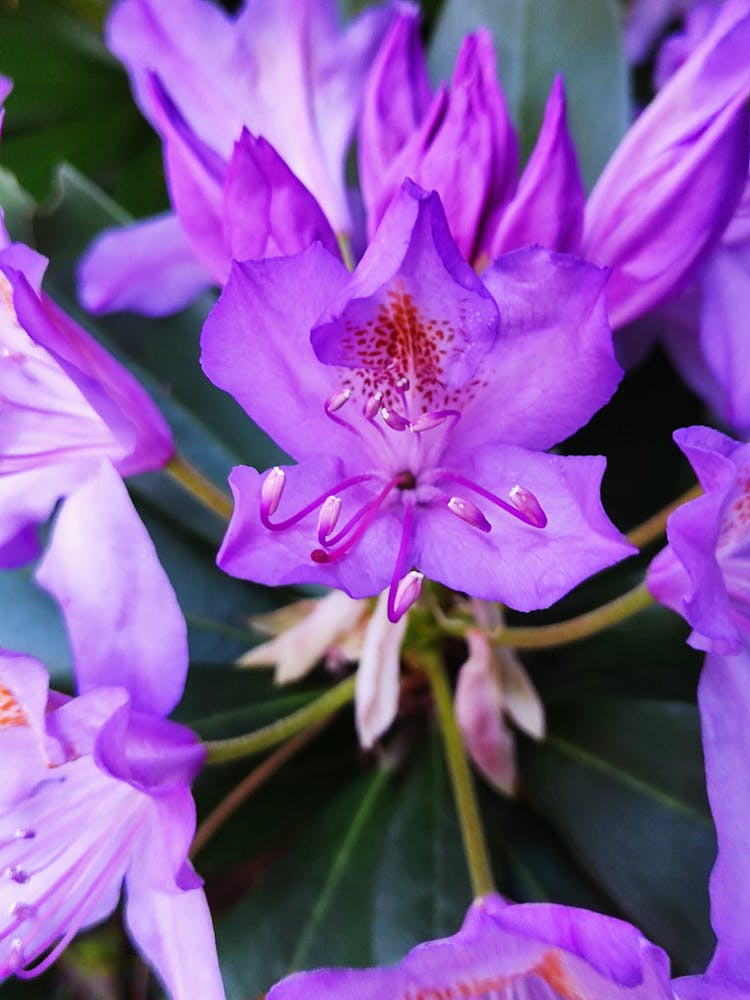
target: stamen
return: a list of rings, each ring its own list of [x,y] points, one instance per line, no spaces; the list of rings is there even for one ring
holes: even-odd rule
[[[403,572],[408,549],[415,504],[414,498],[409,498],[405,502],[400,543],[389,588],[387,607],[389,620],[394,624],[398,621],[419,596],[422,574],[418,574],[410,579],[412,574]]]
[[[430,475],[434,483],[443,480],[455,482],[476,493],[528,525],[537,528],[544,528],[547,523],[546,515],[534,495],[522,487],[516,486],[511,490],[511,499],[515,498],[514,503],[509,503],[476,483],[448,470],[436,470]]]
[[[339,390],[330,396],[325,405],[326,412],[330,414],[337,411],[343,407],[347,401],[351,398],[352,392],[351,388],[346,387]]]
[[[519,485],[514,485],[509,492],[509,497],[512,503],[519,511],[525,515],[529,523],[536,527],[542,528],[546,526],[547,522],[547,518],[538,501],[534,494]]]
[[[319,508],[330,497],[360,483],[376,480],[381,478],[377,473],[364,473],[350,478],[341,482],[318,497],[295,514],[278,523],[271,523],[270,515],[273,511],[268,512],[264,502],[263,487],[261,491],[260,516],[262,524],[269,530],[276,531],[282,531],[292,526]],[[264,483],[264,487],[272,475],[277,472],[285,475],[281,469],[273,469]]]
[[[328,546],[339,543],[350,531],[351,536],[336,548],[327,551],[321,548],[315,549],[311,552],[311,559],[315,562],[321,564],[329,564],[338,560],[349,553],[365,534],[369,526],[392,490],[398,487],[405,476],[402,472],[390,480],[375,497],[363,505],[336,536],[328,541]]]
[[[449,500],[447,505],[450,511],[470,525],[483,532],[487,533],[491,531],[491,525],[480,509],[472,502],[464,498],[452,496]]]
[[[432,411],[421,415],[415,422],[410,425],[410,430],[415,433],[420,433],[442,425],[446,420],[451,419],[456,423],[460,420],[461,414],[459,410],[443,410],[441,411]]]
[[[261,514],[262,518],[267,518],[274,514],[278,508],[284,488],[286,480],[286,474],[280,467],[275,466],[268,474],[264,480],[261,489]]]
[[[324,409],[327,416],[334,422],[350,431],[360,437],[362,437],[358,429],[348,421],[341,418],[336,415],[336,411],[342,408],[351,397],[352,393],[351,389],[347,387],[339,390],[327,399],[324,405]]]
[[[366,419],[371,422],[374,421],[380,411],[383,398],[383,393],[379,391],[368,398],[365,403],[363,409],[363,413]]]
[[[406,430],[409,426],[409,421],[403,416],[396,411],[382,407],[380,412],[383,420],[391,429],[401,432]]]
[[[318,520],[318,539],[321,545],[325,545],[328,537],[333,530],[339,518],[342,502],[339,497],[331,495],[326,500],[321,508]]]
[[[397,621],[417,601],[421,593],[424,574],[416,570],[412,570],[401,579],[397,585],[393,601],[393,610]]]

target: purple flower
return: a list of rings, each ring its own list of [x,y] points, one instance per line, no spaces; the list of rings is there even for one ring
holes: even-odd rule
[[[454,998],[499,998],[511,1000],[673,1000],[667,956],[629,924],[591,912],[547,904],[509,905],[495,894],[475,902],[456,936],[419,945],[399,965],[381,969],[328,969],[292,975],[271,989],[267,1000],[380,1000],[385,997],[403,1000],[448,1000]]]
[[[658,332],[685,381],[704,399],[721,421],[744,438],[750,435],[750,384],[745,376],[750,360],[750,347],[743,318],[750,307],[750,175],[746,169],[744,191],[732,218],[717,244],[705,258],[691,278],[690,286],[677,301],[668,303],[657,315]],[[687,18],[682,32],[668,39],[660,51],[656,74],[659,86],[666,86],[667,82],[716,29],[717,22],[727,15],[716,2],[701,2],[694,7]],[[734,57],[740,67],[746,59],[747,27],[727,49],[727,58]],[[750,16],[750,3],[733,4],[734,11],[746,11],[745,22]],[[703,86],[713,88],[713,82],[708,78]]]
[[[750,639],[750,445],[734,441],[717,431],[706,427],[692,427],[675,432],[674,439],[690,461],[704,491],[703,495],[675,510],[667,522],[668,546],[652,561],[646,583],[655,598],[684,617],[693,628],[689,641],[692,646],[719,654],[738,653]]]
[[[38,661],[15,653],[0,653],[0,979],[34,977],[51,965],[79,930],[107,917],[117,904],[123,879],[127,890],[125,921],[135,944],[160,976],[171,998],[224,998],[206,900],[187,857],[195,826],[195,810],[189,786],[204,761],[204,751],[191,731],[164,718],[182,695],[187,667],[186,628],[176,598],[116,472],[107,464],[71,497],[56,522],[53,539],[37,577],[61,604],[73,649],[79,695],[73,700],[49,690],[47,672]]]
[[[387,8],[371,9],[341,29],[335,0],[247,0],[236,18],[232,19],[211,3],[183,0],[165,4],[150,0],[120,0],[107,24],[108,45],[127,67],[139,106],[162,136],[169,192],[184,236],[181,240],[173,220],[152,221],[105,233],[90,250],[81,270],[81,298],[92,312],[128,307],[159,316],[186,304],[211,279],[221,284],[226,280],[232,256],[261,256],[298,252],[316,238],[335,247],[334,233],[352,235],[353,223],[344,178],[344,163],[354,127],[367,67],[393,13]],[[143,287],[145,261],[129,254],[131,246],[145,243],[144,225],[151,242],[146,255],[150,267],[160,266],[159,292]],[[186,242],[202,268],[189,267]]]
[[[112,461],[122,476],[162,468],[173,454],[171,431],[152,401],[132,376],[38,289],[47,262],[23,245],[7,245],[0,250],[0,566],[20,565],[38,555],[36,526],[48,518],[57,500],[70,494],[94,472],[103,458]]]
[[[298,464],[263,475],[248,467],[236,467],[230,479],[237,506],[218,561],[227,572],[271,585],[316,582],[342,589],[356,599],[389,589],[389,615],[394,622],[417,596],[422,574],[456,589],[526,610],[549,605],[584,578],[631,552],[603,513],[598,494],[604,459],[542,454],[542,450],[571,434],[608,400],[620,379],[602,303],[606,272],[578,260],[534,248],[503,257],[479,279],[457,252],[438,198],[406,184],[353,275],[319,245],[295,257],[235,264],[229,283],[204,327],[202,363],[209,377],[233,396]]]

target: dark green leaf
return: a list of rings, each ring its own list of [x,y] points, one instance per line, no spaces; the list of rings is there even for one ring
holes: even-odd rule
[[[683,970],[703,969],[714,946],[708,915],[707,881],[715,857],[715,835],[706,801],[697,710],[692,705],[630,700],[624,703],[603,699],[558,706],[550,715],[548,740],[542,745],[526,744],[522,759],[522,773],[535,807],[546,816],[581,864],[617,903],[624,915],[665,948]]]
[[[303,836],[217,928],[217,940],[228,1000],[245,1000],[266,991],[272,983],[292,970],[324,964],[366,965],[372,962],[372,905],[376,862],[382,839],[382,808],[388,785],[388,771],[379,767],[341,792],[308,826]]]

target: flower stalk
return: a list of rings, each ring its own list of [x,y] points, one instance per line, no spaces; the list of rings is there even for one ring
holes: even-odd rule
[[[420,660],[420,665],[429,677],[445,750],[462,836],[465,854],[474,896],[479,899],[495,891],[491,865],[472,776],[454,711],[452,695],[443,663],[437,655],[424,655]]]
[[[351,676],[331,688],[318,698],[302,708],[284,717],[254,731],[237,737],[221,740],[203,742],[207,752],[207,763],[213,764],[239,760],[271,748],[324,721],[341,708],[354,700],[355,677]]]
[[[187,492],[193,496],[196,500],[223,520],[228,522],[231,518],[233,507],[232,499],[194,466],[180,452],[176,452],[165,467],[166,473]]]

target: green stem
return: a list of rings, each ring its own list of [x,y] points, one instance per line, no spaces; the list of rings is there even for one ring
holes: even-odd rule
[[[643,548],[660,537],[665,531],[667,519],[673,511],[682,505],[696,498],[702,494],[702,488],[697,484],[647,520],[630,531],[627,537],[632,544],[639,548]]]
[[[252,732],[230,739],[203,742],[207,752],[207,762],[212,764],[233,761],[259,753],[287,740],[304,730],[326,719],[345,705],[354,700],[355,676],[350,676],[307,705],[289,715]]]
[[[438,656],[425,656],[419,660],[430,680],[448,764],[461,830],[467,864],[475,898],[479,898],[496,891],[472,776],[453,708],[453,698],[444,667]]]
[[[229,521],[232,515],[233,505],[232,499],[195,467],[180,453],[176,452],[164,469],[177,483],[197,500],[225,521]]]
[[[518,649],[539,649],[568,644],[594,635],[637,614],[654,602],[644,583],[641,583],[630,591],[591,611],[559,623],[533,627],[504,627],[488,634],[491,641],[498,644]]]

